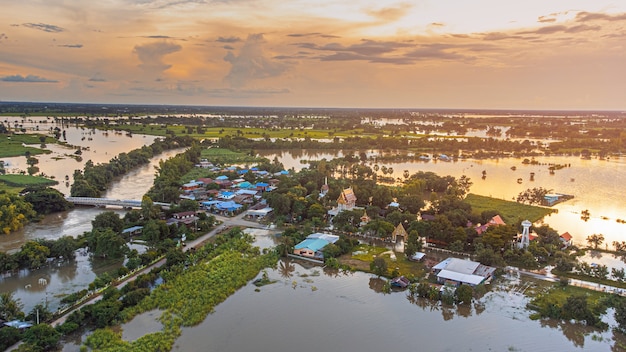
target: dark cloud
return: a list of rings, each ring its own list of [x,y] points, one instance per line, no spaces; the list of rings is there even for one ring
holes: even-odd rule
[[[495,41],[512,39],[517,40],[526,40],[534,38],[532,37],[517,35],[512,35],[507,33],[499,32],[491,32],[489,33],[483,33],[479,34],[482,35],[482,39],[488,41]]]
[[[287,36],[292,37],[306,37],[319,36],[322,34],[318,32],[314,32],[312,33],[297,33],[287,34]]]
[[[153,35],[149,36],[143,36],[143,38],[154,39],[171,39],[171,37],[170,36],[162,35]]]
[[[236,49],[232,46],[228,45],[224,45],[223,48],[227,50],[233,50]]]
[[[557,21],[555,17],[543,16],[539,16],[538,21],[538,22],[543,23],[549,23]]]
[[[353,53],[353,54],[367,56],[384,54],[393,52],[401,48],[410,47],[414,45],[401,42],[385,41],[379,41],[364,39],[359,43],[348,46],[343,46],[342,44],[332,43],[320,46],[312,43],[303,43],[295,44],[302,48],[320,51],[329,51]]]
[[[8,39],[7,35],[4,33],[0,33],[0,42],[2,42],[4,40]]]
[[[434,22],[433,22],[429,24],[430,26],[437,27],[444,27],[445,25],[444,23]]]
[[[548,35],[558,33],[578,33],[588,31],[597,31],[601,29],[601,27],[597,26],[579,25],[568,27],[564,25],[553,25],[539,28],[535,30],[530,31],[526,31],[515,33],[520,35],[527,34]]]
[[[613,21],[622,21],[626,20],[626,13],[617,14],[615,15],[610,15],[602,13],[581,12],[576,15],[576,19],[578,22],[582,22],[598,20]]]
[[[17,74],[19,75],[12,75],[8,76],[0,77],[0,81],[9,82],[33,83],[56,83],[59,81],[55,80],[47,79],[46,78],[34,75],[30,75],[24,76]]]
[[[242,41],[242,39],[238,37],[233,36],[229,37],[224,37],[220,36],[215,40],[216,42],[225,43],[236,43]]]
[[[224,78],[233,87],[242,87],[252,80],[279,76],[286,71],[288,67],[284,64],[274,60],[265,54],[264,49],[266,42],[262,34],[250,34],[246,40],[238,55],[236,55],[230,50],[223,59],[232,65],[228,75]]]
[[[155,73],[159,73],[168,69],[172,66],[163,62],[163,57],[168,54],[174,53],[179,51],[183,48],[177,44],[166,42],[157,42],[141,45],[136,45],[133,51],[138,57],[141,62],[140,67],[148,71],[154,71]]]
[[[298,33],[286,34],[288,35],[286,36],[299,38],[304,37],[311,37],[330,38],[339,38],[339,36],[324,34],[318,32],[314,32],[312,33]]]
[[[65,45],[58,45],[58,47],[75,48],[81,48],[84,46],[81,44],[67,44]]]
[[[56,33],[62,32],[66,30],[61,27],[59,27],[55,25],[40,23],[25,23],[21,25],[28,28],[30,28],[40,30],[45,32]]]
[[[103,78],[95,77],[91,78],[87,81],[94,82],[106,82],[107,80]]]

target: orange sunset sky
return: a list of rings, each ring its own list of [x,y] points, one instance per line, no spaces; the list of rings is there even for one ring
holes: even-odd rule
[[[4,1],[0,15],[0,101],[22,101],[208,105],[332,107],[537,109],[626,110],[626,0],[530,0],[526,1],[488,0],[346,1],[258,0],[23,0]]]

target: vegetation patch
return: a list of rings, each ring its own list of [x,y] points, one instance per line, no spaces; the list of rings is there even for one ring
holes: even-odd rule
[[[40,186],[44,186],[55,185],[59,182],[52,180],[43,177],[27,175],[9,174],[5,175],[0,175],[0,181],[10,186],[15,187]]]
[[[473,213],[478,214],[482,213],[484,211],[490,211],[496,209],[506,223],[511,224],[521,220],[528,220],[532,222],[535,222],[557,210],[529,205],[478,195],[470,193],[465,199],[465,202],[471,205]]]

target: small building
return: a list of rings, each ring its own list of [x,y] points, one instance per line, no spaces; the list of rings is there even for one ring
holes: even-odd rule
[[[397,241],[397,237],[403,237],[403,239],[405,242],[408,237],[408,235],[402,224],[400,223],[394,230],[391,235],[392,239],[392,241],[395,243]]]
[[[143,233],[142,232],[143,226],[132,226],[134,227],[127,228],[122,231],[122,235],[125,236],[131,236],[139,234]]]
[[[500,216],[501,215],[496,215],[490,219],[487,223],[482,225],[478,224],[475,228],[475,229],[479,236],[491,226],[493,226],[506,225],[506,224]]]
[[[339,236],[329,234],[321,233],[315,233],[310,235],[303,241],[297,244],[294,248],[294,254],[296,255],[323,260],[324,256],[322,250],[326,246],[339,240]]]
[[[438,284],[448,284],[452,283],[456,286],[463,284],[469,285],[473,287],[483,283],[489,282],[495,270],[495,267],[485,266],[478,262],[450,257],[432,267],[433,272],[437,277]]]
[[[573,239],[572,235],[567,232],[564,233],[560,235],[560,239],[564,246],[567,247],[571,246],[573,244],[572,239]]]

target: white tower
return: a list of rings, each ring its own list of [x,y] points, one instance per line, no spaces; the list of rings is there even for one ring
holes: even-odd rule
[[[529,235],[529,229],[532,224],[529,220],[525,220],[520,224],[523,226],[523,230],[520,241],[519,246],[519,248],[526,248],[528,247],[530,242]]]

